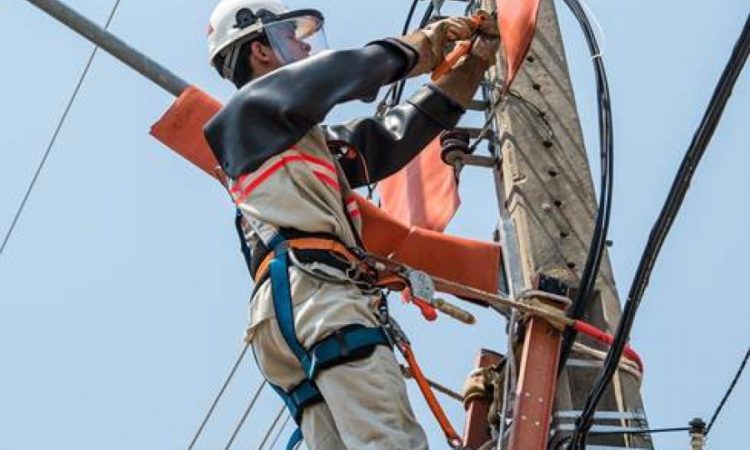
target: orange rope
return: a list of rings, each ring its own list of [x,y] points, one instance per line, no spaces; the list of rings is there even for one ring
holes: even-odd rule
[[[449,443],[454,448],[459,447],[463,444],[461,439],[449,421],[442,407],[438,401],[429,385],[429,382],[423,373],[414,356],[412,349],[408,343],[403,342],[398,346],[402,353],[416,382],[430,409],[445,435]]]

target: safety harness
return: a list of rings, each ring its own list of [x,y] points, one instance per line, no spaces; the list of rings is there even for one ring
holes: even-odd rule
[[[308,351],[298,340],[295,329],[292,297],[289,279],[290,249],[295,248],[339,253],[344,258],[351,255],[342,244],[332,239],[313,237],[288,240],[281,233],[277,233],[266,246],[270,251],[263,259],[255,272],[256,289],[270,277],[272,299],[278,325],[284,340],[299,361],[305,374],[305,379],[296,386],[287,391],[276,385],[271,385],[284,402],[298,427],[287,444],[287,450],[293,449],[302,439],[301,424],[304,408],[325,400],[315,384],[315,377],[324,369],[368,357],[378,345],[391,346],[391,342],[381,327],[367,327],[360,325],[352,325],[342,328],[315,344]]]

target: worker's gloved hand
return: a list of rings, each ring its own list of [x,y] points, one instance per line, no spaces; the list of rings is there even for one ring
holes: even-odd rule
[[[463,107],[468,108],[474,96],[476,90],[485,72],[489,66],[495,63],[497,53],[499,49],[500,40],[496,37],[492,37],[480,34],[475,41],[469,54],[458,62],[451,71],[441,78],[434,82],[434,86]]]
[[[409,78],[415,76],[431,72],[442,61],[445,49],[448,43],[457,41],[470,39],[476,30],[475,26],[468,17],[451,17],[434,22],[422,29],[399,38],[399,40],[413,47],[419,54],[418,62],[409,74]]]
[[[479,9],[475,14],[484,17],[479,27],[478,32],[482,35],[493,37],[499,37],[500,35],[498,25],[497,17],[491,14],[484,10]]]
[[[499,37],[491,37],[488,35],[480,35],[475,41],[471,51],[471,56],[478,58],[484,63],[485,67],[488,67],[495,64],[500,45],[500,41]]]

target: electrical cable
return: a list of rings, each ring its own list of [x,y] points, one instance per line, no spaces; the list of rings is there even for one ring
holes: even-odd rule
[[[733,391],[740,377],[744,370],[748,360],[750,356],[750,346],[746,351],[745,355],[731,383],[713,414],[707,426],[705,435],[707,436],[710,431],[728,399]]]
[[[408,32],[419,0],[413,0],[406,18],[405,23],[402,30],[402,36],[407,34]]]
[[[646,434],[650,435],[655,434],[675,432],[681,432],[690,431],[692,427],[674,427],[670,428],[644,429],[631,429],[615,431],[593,431],[589,435],[603,437],[603,436],[636,435],[642,435]],[[560,450],[566,448],[573,437],[569,436],[555,444],[555,449]]]
[[[577,292],[568,316],[573,319],[581,319],[586,311],[591,299],[606,246],[606,240],[609,226],[612,204],[614,163],[613,134],[611,103],[606,72],[597,39],[588,17],[582,8],[578,0],[564,0],[579,23],[586,39],[592,59],[596,77],[601,165],[599,203],[593,232],[586,261]],[[563,335],[558,373],[562,371],[569,356],[572,346],[577,334],[575,330],[568,326]]]
[[[262,450],[264,445],[268,440],[272,432],[275,428],[281,418],[282,414],[288,409],[283,404],[281,408],[275,417],[272,423],[268,429],[257,450]]]
[[[405,79],[396,83],[395,88],[392,95],[390,105],[393,106],[398,105],[401,101],[406,83]],[[435,7],[434,3],[431,1],[428,5],[422,18],[420,22],[419,29],[424,28],[432,17]],[[403,34],[405,35],[407,33],[410,26],[411,19],[406,23],[404,28],[405,30]]]
[[[287,414],[281,426],[275,435],[269,446],[268,450],[272,450],[280,438],[288,424],[291,418],[291,414]]]
[[[391,85],[376,109],[380,115],[389,109],[391,107],[399,104],[403,95],[403,92],[406,80],[401,80]],[[410,8],[402,30],[402,35],[406,35],[411,27],[411,23],[419,0],[414,0]],[[423,28],[429,21],[434,10],[434,5],[431,1],[427,7],[420,23],[420,28]]]
[[[64,123],[86,77],[99,47],[95,46],[91,52],[72,94],[68,101],[63,113],[47,146],[42,158],[39,163],[22,200],[16,212],[9,228],[4,237],[2,244],[0,244],[0,256],[3,253],[32,192],[35,185],[54,145]],[[121,0],[116,0],[106,21],[104,28],[108,29],[119,6]]]
[[[224,449],[225,450],[229,450],[240,431],[246,420],[253,408],[258,398],[267,384],[269,383],[264,379],[263,381],[256,391],[251,400],[248,406],[244,412],[240,420],[233,431]]]
[[[589,434],[597,436],[620,435],[633,435],[654,434],[674,432],[682,432],[689,431],[692,429],[689,427],[674,427],[670,428],[646,429],[620,430],[622,431],[595,431]]]
[[[245,344],[233,366],[219,391],[208,410],[189,445],[187,450],[192,450],[195,444],[201,435],[208,421],[212,415],[217,405],[235,374],[240,364],[244,358],[249,347],[249,344]]]
[[[741,34],[733,49],[732,54],[713,93],[707,109],[683,159],[658,218],[652,229],[632,283],[615,336],[602,368],[587,399],[581,414],[577,421],[570,447],[575,450],[581,450],[585,447],[586,439],[592,425],[595,410],[614,374],[633,325],[637,311],[659,253],[688,190],[693,175],[715,131],[736,82],[750,52],[750,15],[748,15]]]

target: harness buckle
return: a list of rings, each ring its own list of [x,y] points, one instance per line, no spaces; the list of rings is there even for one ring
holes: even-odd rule
[[[437,317],[437,313],[434,304],[434,298],[435,290],[434,283],[431,277],[424,272],[408,268],[405,268],[402,275],[410,287],[404,290],[402,294],[407,302],[410,301],[419,308],[424,318],[428,321],[434,321]]]

